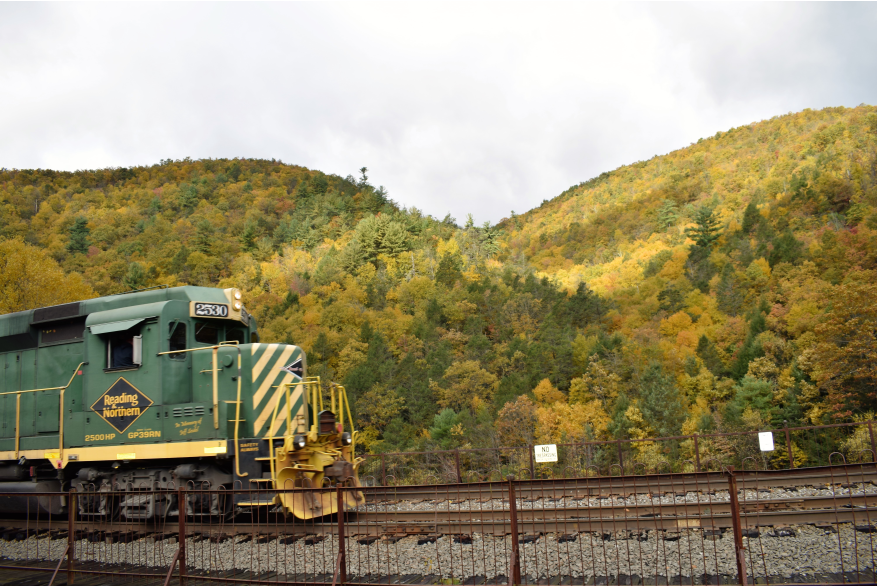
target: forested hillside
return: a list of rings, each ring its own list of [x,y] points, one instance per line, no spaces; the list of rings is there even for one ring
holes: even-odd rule
[[[365,176],[343,178],[274,161],[246,160],[163,161],[155,166],[70,173],[38,170],[0,170],[0,242],[5,270],[0,278],[5,312],[48,302],[41,296],[7,292],[45,291],[47,286],[29,286],[35,273],[66,287],[55,292],[54,302],[161,284],[191,284],[241,287],[248,308],[259,320],[263,339],[296,343],[308,352],[310,372],[345,383],[351,394],[365,446],[370,452],[652,436],[826,422],[860,417],[875,408],[877,286],[877,108],[862,106],[792,114],[723,132],[678,151],[621,168],[574,187],[539,208],[494,226],[435,219],[396,204]]]

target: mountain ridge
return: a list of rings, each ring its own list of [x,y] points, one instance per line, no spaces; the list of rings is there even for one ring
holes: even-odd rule
[[[393,202],[384,188],[371,186],[364,167],[359,178],[338,176],[267,160],[164,160],[153,166],[74,172],[0,170],[0,237],[10,259],[38,255],[80,276],[96,295],[138,286],[185,283],[240,287],[265,339],[293,342],[307,350],[312,373],[343,382],[350,391],[365,447],[370,451],[539,443],[762,428],[780,423],[813,424],[866,415],[874,410],[875,360],[877,232],[877,108],[812,109],[729,130],[670,153],[613,170],[572,187],[541,206],[493,225],[433,218]],[[795,445],[793,459],[805,463],[813,447]],[[643,463],[660,457],[644,443]],[[17,287],[9,275],[0,287]]]

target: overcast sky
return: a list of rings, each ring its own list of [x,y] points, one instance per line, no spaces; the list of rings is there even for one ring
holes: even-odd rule
[[[468,3],[122,4],[1,4],[0,9],[0,167],[74,169],[153,164],[164,158],[244,157],[278,159],[346,177],[367,165],[372,183],[385,185],[393,199],[441,218],[449,212],[461,222],[470,211],[479,223],[524,211],[601,172],[676,149],[721,130],[805,108],[876,103],[877,84],[877,6],[873,4],[724,4]]]

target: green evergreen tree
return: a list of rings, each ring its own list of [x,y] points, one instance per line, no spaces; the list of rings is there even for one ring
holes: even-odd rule
[[[244,252],[250,252],[254,250],[258,236],[258,229],[256,223],[251,221],[247,221],[242,232],[239,237],[239,241]]]
[[[463,263],[460,255],[453,253],[446,253],[440,260],[436,271],[435,278],[436,281],[448,287],[452,287],[458,280],[462,279],[462,269]]]
[[[194,246],[195,250],[208,255],[212,255],[214,239],[214,229],[212,224],[206,219],[201,219],[196,226],[196,233],[194,239]]]
[[[735,317],[740,313],[744,299],[744,295],[736,281],[735,272],[731,262],[725,264],[722,270],[720,280],[717,287],[716,296],[718,308],[725,313]]]
[[[146,272],[139,262],[133,262],[129,264],[127,273],[123,279],[123,285],[129,290],[136,290],[144,288],[146,285],[147,277]]]
[[[238,161],[234,161],[234,162],[227,171],[227,175],[235,182],[237,182],[242,172],[241,167]]]
[[[639,382],[640,392],[640,409],[646,422],[662,437],[677,435],[681,433],[681,427],[686,415],[686,410],[679,392],[671,377],[666,374],[659,363],[651,363],[641,377]]]
[[[429,428],[430,439],[442,450],[449,450],[460,444],[461,438],[452,434],[452,429],[459,424],[461,419],[460,415],[449,408],[445,408],[439,413],[434,416],[433,423]]]
[[[722,376],[726,374],[726,369],[722,360],[714,343],[707,338],[706,335],[701,335],[696,351],[697,356],[702,360],[707,369],[717,376]]]
[[[754,202],[750,201],[745,210],[741,230],[746,234],[750,234],[759,224],[762,218]]]
[[[187,267],[187,262],[190,252],[186,246],[182,246],[174,256],[171,261],[169,269],[173,273],[179,275],[185,271]]]
[[[77,217],[68,232],[69,238],[66,248],[71,254],[82,253],[87,253],[91,243],[89,239],[90,230],[87,225],[87,219],[83,217]]]
[[[273,234],[273,239],[275,247],[279,249],[284,245],[292,241],[295,235],[295,229],[292,218],[287,213],[280,221]]]
[[[693,248],[698,247],[710,251],[720,236],[719,227],[720,221],[716,218],[713,210],[706,206],[701,206],[696,211],[693,219],[696,224],[695,227],[686,229],[686,235],[695,241]]]
[[[179,198],[180,207],[185,210],[190,211],[196,207],[199,199],[196,187],[190,184],[184,184],[181,189],[181,192]]]
[[[682,294],[678,289],[671,285],[669,285],[658,294],[659,309],[665,311],[669,314],[673,314],[684,308],[684,299]]]
[[[499,243],[499,239],[504,232],[495,227],[491,227],[490,222],[486,221],[481,228],[480,239],[482,249],[487,257],[491,258],[498,254],[500,250]]]
[[[657,219],[658,217],[658,224],[661,230],[666,230],[677,223],[679,218],[679,212],[678,207],[675,202],[668,200],[664,200],[658,210]]]
[[[771,249],[767,257],[767,259],[771,267],[783,262],[795,264],[800,259],[803,254],[803,243],[795,238],[791,231],[787,230],[782,234],[773,240]]]

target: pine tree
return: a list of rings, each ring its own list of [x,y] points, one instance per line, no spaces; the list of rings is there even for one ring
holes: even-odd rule
[[[435,281],[449,287],[453,287],[456,281],[462,278],[462,260],[458,254],[448,253],[441,257],[435,276]]]
[[[196,230],[196,234],[194,240],[194,249],[207,255],[211,255],[212,253],[214,236],[214,229],[212,224],[208,220],[204,219],[197,223]]]
[[[87,219],[83,217],[77,217],[69,230],[69,240],[66,248],[71,254],[82,253],[87,253],[91,243],[88,238],[90,230],[87,226]]]
[[[750,202],[745,209],[743,219],[741,230],[746,234],[750,234],[758,225],[762,217],[759,212],[757,207],[754,202]]]
[[[135,290],[142,289],[146,284],[146,273],[141,264],[135,261],[129,264],[127,273],[123,280],[123,285],[129,290]]]
[[[697,356],[701,359],[708,370],[717,376],[723,376],[726,372],[725,366],[721,359],[715,344],[706,337],[706,335],[701,335],[696,351]]]
[[[188,184],[184,184],[179,198],[180,207],[185,210],[189,210],[190,211],[196,207],[198,202],[198,194],[194,185]]]
[[[234,182],[237,182],[242,172],[239,162],[235,161],[228,170],[227,173],[228,176],[231,177]]]
[[[665,374],[660,364],[652,362],[646,370],[640,380],[640,410],[648,423],[661,437],[678,435],[681,431],[681,424],[685,420],[686,412],[680,394],[671,377]]]
[[[679,217],[678,207],[675,202],[665,199],[658,211],[658,222],[661,229],[666,230],[677,222]]]
[[[256,224],[249,220],[245,225],[244,229],[239,238],[243,252],[251,252],[255,247],[256,241],[258,236],[258,232]]]
[[[716,217],[713,210],[706,206],[702,206],[696,210],[694,218],[697,227],[686,229],[686,235],[693,239],[695,242],[694,246],[707,250],[711,249],[720,236],[718,228],[720,223]]]

